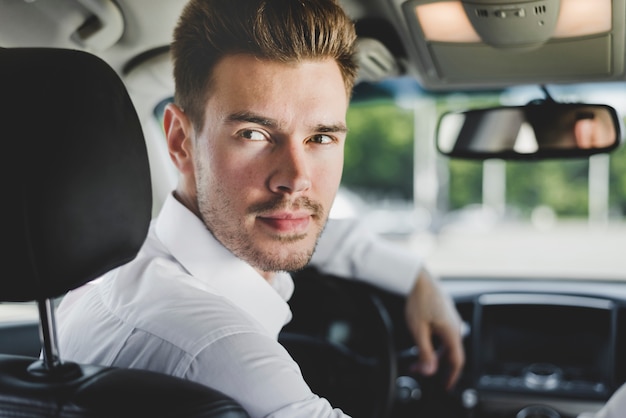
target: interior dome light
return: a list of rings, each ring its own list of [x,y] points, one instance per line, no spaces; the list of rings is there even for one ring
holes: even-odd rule
[[[570,38],[610,32],[612,28],[611,0],[542,0],[523,3],[515,3],[505,0],[500,2],[460,1],[445,1],[430,3],[418,3],[414,10],[425,39],[432,42],[465,43],[484,43],[498,48],[538,46],[553,38]]]

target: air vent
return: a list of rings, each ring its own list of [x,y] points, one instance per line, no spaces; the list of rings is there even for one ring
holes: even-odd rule
[[[482,18],[487,18],[489,15],[489,11],[486,9],[475,9],[476,16]]]
[[[545,5],[541,5],[539,6],[535,6],[534,9],[534,14],[537,15],[541,15],[547,13],[547,9]]]

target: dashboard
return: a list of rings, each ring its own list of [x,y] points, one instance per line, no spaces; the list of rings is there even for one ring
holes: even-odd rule
[[[471,334],[466,348],[468,352],[468,365],[465,371],[464,391],[474,393],[476,402],[466,406],[479,416],[490,417],[575,417],[583,413],[596,411],[626,379],[626,359],[620,353],[626,352],[626,296],[624,283],[576,280],[506,279],[447,278],[442,283],[452,295],[463,318],[471,327]]]
[[[295,317],[281,335],[282,342],[302,367],[304,376],[315,391],[354,416],[399,418],[421,416],[432,418],[573,418],[583,413],[597,411],[626,379],[626,344],[626,284],[619,282],[589,282],[577,280],[442,278],[442,285],[452,296],[465,325],[466,364],[462,377],[453,391],[447,392],[442,388],[443,372],[427,379],[412,372],[411,367],[419,353],[404,323],[404,298],[353,281],[319,275],[314,269],[295,274],[296,292],[290,303]],[[294,336],[303,334],[316,341],[315,348],[307,344],[293,345]]]

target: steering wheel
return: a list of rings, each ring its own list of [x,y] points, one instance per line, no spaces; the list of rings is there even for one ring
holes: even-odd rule
[[[332,405],[355,417],[386,418],[390,416],[394,402],[397,371],[397,361],[391,319],[383,303],[368,285],[338,278],[319,274],[316,270],[310,268],[293,274],[296,289],[290,301],[293,319],[281,332],[279,340],[299,365],[307,383],[315,393],[329,400]]]

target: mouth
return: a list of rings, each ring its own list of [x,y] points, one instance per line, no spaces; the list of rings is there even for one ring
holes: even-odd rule
[[[273,214],[266,214],[257,217],[257,220],[275,232],[281,234],[302,234],[306,233],[313,217],[307,213],[275,213]]]
[[[259,224],[272,235],[285,238],[290,237],[297,237],[304,238],[310,231],[312,223],[316,223],[323,218],[323,209],[322,205],[306,197],[302,197],[292,202],[290,202],[280,199],[266,202],[262,202],[252,206],[248,209],[248,214],[253,215]]]

